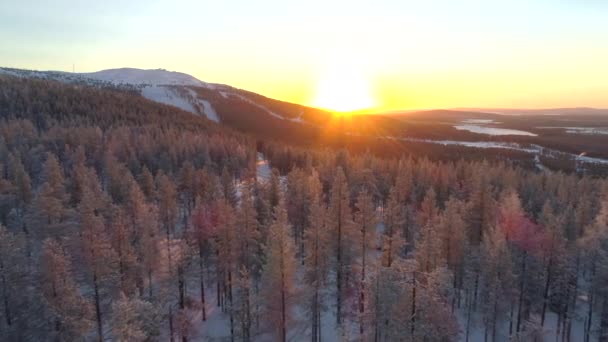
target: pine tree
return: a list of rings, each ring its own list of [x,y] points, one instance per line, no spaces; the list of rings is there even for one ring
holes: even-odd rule
[[[155,196],[155,189],[154,178],[152,174],[149,169],[145,166],[144,166],[141,174],[139,180],[140,185],[143,192],[148,199],[153,199]]]
[[[118,265],[118,270],[120,278],[120,287],[122,292],[129,296],[135,293],[138,281],[137,258],[136,252],[131,242],[133,238],[132,230],[134,226],[129,227],[121,208],[115,209],[109,226],[111,243],[113,248],[116,253]]]
[[[175,268],[176,261],[174,256],[173,239],[177,217],[177,194],[174,183],[168,176],[159,171],[156,178],[157,191],[156,192],[158,207],[159,218],[165,237],[164,241],[166,258],[167,281],[168,283],[165,295],[168,312],[168,319],[170,334],[170,340],[174,342],[174,316],[173,303],[170,289]],[[182,290],[178,286],[178,291]]]
[[[376,236],[375,231],[378,220],[371,196],[366,190],[362,190],[357,197],[355,217],[356,229],[358,233],[359,257],[360,262],[359,291],[358,305],[359,309],[360,334],[364,335],[364,318],[366,314],[365,307],[366,300],[365,296],[366,292],[366,286],[368,279],[367,269],[368,265],[368,256],[370,249],[374,247]]]
[[[217,225],[216,243],[217,281],[217,302],[224,312],[229,313],[230,323],[231,339],[234,339],[235,334],[234,313],[233,309],[234,301],[234,281],[238,271],[237,262],[238,249],[235,223],[235,216],[234,209],[230,203],[224,199],[218,200],[217,210],[218,214]]]
[[[446,204],[446,208],[441,214],[438,222],[437,233],[439,237],[441,246],[439,248],[440,256],[440,265],[446,265],[449,270],[453,273],[453,287],[456,292],[452,304],[452,311],[456,303],[460,303],[460,293],[463,286],[464,276],[465,254],[468,248],[466,232],[466,223],[464,219],[466,213],[464,203],[452,196]]]
[[[590,298],[589,311],[587,316],[588,324],[585,328],[585,339],[589,340],[592,333],[592,323],[594,306],[598,306],[602,309],[598,317],[599,325],[597,331],[598,339],[601,341],[608,338],[608,269],[607,265],[608,259],[608,199],[603,202],[600,210],[592,224],[587,227],[583,236],[580,241],[584,256],[590,268],[589,285]]]
[[[31,179],[19,157],[16,157],[11,154],[9,155],[10,175],[10,179],[12,183],[16,187],[16,191],[17,207],[20,212],[22,216],[24,211],[26,206],[30,204],[33,196],[32,191]]]
[[[295,272],[296,264],[293,240],[289,233],[290,229],[284,200],[280,199],[279,204],[275,209],[274,214],[275,218],[273,223],[270,228],[267,255],[267,260],[263,272],[263,295],[265,307],[265,313],[266,321],[271,323],[275,330],[276,340],[284,342],[287,341],[287,331],[292,319],[292,310],[295,303]]]
[[[79,207],[81,232],[82,248],[90,279],[93,290],[95,310],[97,326],[98,340],[102,341],[104,340],[102,303],[103,299],[101,290],[103,286],[109,282],[115,277],[116,271],[116,254],[112,247],[110,238],[107,233],[104,218],[99,215],[98,201],[95,197],[94,191],[90,189],[86,189]]]
[[[19,266],[22,262],[22,244],[16,235],[7,231],[5,227],[0,224],[0,284],[1,306],[0,317],[4,322],[6,329],[10,332],[17,329],[17,323],[18,319],[22,293],[24,289],[19,287],[24,285],[24,275]],[[9,334],[2,331],[5,336],[10,336]]]
[[[333,248],[335,251],[335,261],[336,287],[336,319],[338,324],[342,323],[342,314],[348,282],[347,279],[351,264],[352,252],[353,246],[352,242],[353,234],[352,232],[353,228],[352,215],[350,205],[350,192],[344,171],[338,167],[334,180],[331,192],[329,215],[329,225],[332,232]]]
[[[308,186],[311,191],[311,206],[309,220],[308,218],[309,225],[306,229],[304,239],[306,254],[304,262],[304,279],[306,284],[310,284],[305,293],[306,301],[304,302],[306,311],[310,316],[312,336],[312,342],[318,342],[322,340],[321,317],[326,305],[326,300],[324,292],[326,285],[329,268],[328,260],[330,257],[329,242],[329,234],[327,218],[327,209],[322,201],[322,188],[316,172],[308,178]]]
[[[43,249],[41,259],[41,275],[43,295],[46,303],[49,307],[54,318],[53,327],[53,334],[56,339],[64,341],[77,340],[84,339],[93,326],[93,306],[81,295],[77,283],[73,280],[72,267],[69,257],[59,243],[50,239],[46,239],[43,244]]]
[[[35,199],[34,208],[31,217],[32,222],[28,225],[36,228],[37,235],[43,238],[50,236],[58,237],[65,234],[65,225],[62,224],[66,218],[67,214],[67,209],[68,195],[65,188],[65,181],[63,172],[55,155],[48,152],[45,167],[45,181],[42,185]]]
[[[192,213],[195,203],[195,170],[191,162],[186,161],[183,165],[180,171],[179,178],[178,187],[178,191],[180,194],[181,201],[183,204],[184,209],[183,216],[183,221],[187,230],[189,223],[189,219]]]
[[[216,234],[215,229],[215,224],[212,210],[210,206],[199,202],[193,211],[191,219],[192,225],[191,241],[195,244],[194,248],[197,250],[198,258],[201,302],[202,320],[206,322],[206,313],[205,281],[206,261],[210,247],[210,239]]]
[[[390,191],[383,220],[384,228],[382,239],[382,264],[386,267],[390,267],[392,264],[402,253],[403,248],[406,243],[402,235],[403,231],[402,226],[404,222],[403,212],[401,204],[399,203],[397,190],[394,186]]]
[[[112,304],[112,318],[111,320],[112,334],[114,340],[123,342],[138,341],[148,341],[159,336],[159,332],[160,316],[156,308],[150,303],[140,299],[136,298],[131,299],[121,293],[120,297]]]
[[[510,303],[509,298],[512,298],[513,293],[512,289],[515,285],[515,280],[510,259],[511,257],[504,232],[499,228],[494,228],[486,232],[482,246],[481,259],[481,271],[483,275],[483,280],[481,290],[483,320],[486,327],[491,327],[491,341],[496,341],[497,325],[502,317],[504,319],[504,313],[508,312]]]
[[[252,291],[251,291],[253,276],[257,282],[260,275],[262,264],[258,257],[257,252],[260,247],[260,239],[259,224],[256,218],[256,211],[254,205],[254,200],[251,193],[249,184],[244,184],[242,188],[239,208],[236,219],[236,246],[238,274],[237,290],[239,294],[241,330],[243,340],[249,341],[251,339],[252,309]]]

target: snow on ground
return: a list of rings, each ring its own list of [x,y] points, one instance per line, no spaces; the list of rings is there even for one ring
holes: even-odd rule
[[[286,119],[281,115],[276,113],[264,106],[260,104],[255,102],[248,98],[239,94],[231,93],[230,94],[230,95],[235,96],[248,103],[265,111],[270,115],[278,119],[282,120]]]
[[[266,160],[263,154],[264,153],[258,152],[257,156],[256,169],[256,175],[258,182],[262,182],[260,183],[266,182],[269,178],[270,180],[271,173],[271,169],[268,160]]]
[[[141,91],[141,92],[144,97],[153,101],[173,106],[197,115],[205,115],[210,120],[216,122],[220,121],[217,113],[211,104],[206,100],[201,99],[196,92],[191,89],[186,88],[189,93],[185,94],[180,89],[169,86],[160,85],[144,86]]]
[[[481,323],[482,318],[479,312],[472,313],[468,339],[466,335],[466,321],[467,323],[466,311],[464,306],[455,310],[455,314],[461,328],[461,332],[459,341],[464,342],[484,342],[485,329]],[[577,303],[576,313],[572,322],[571,336],[571,341],[583,341],[584,332],[585,302],[580,299]],[[552,342],[559,341],[557,334],[557,322],[558,320],[556,312],[548,311],[546,317],[544,326],[540,332],[543,342]],[[496,342],[506,342],[515,340],[515,337],[509,339],[509,324],[508,313],[505,313],[505,317],[497,323]],[[533,324],[540,328],[540,318],[538,315],[531,318]],[[522,336],[521,341],[533,341],[534,339],[530,336]],[[491,341],[491,331],[488,329],[488,341]],[[513,312],[518,312],[516,307]]]
[[[216,122],[221,122],[217,113],[210,103],[206,100],[200,100],[199,98],[199,102],[203,105],[203,110],[208,119],[209,119]]]
[[[303,113],[302,111],[297,118],[288,118],[271,110],[268,108],[240,94],[233,93],[219,92],[223,97],[234,96],[258,108],[263,110],[272,116],[278,119],[290,121],[298,123],[303,123],[302,115]]]
[[[458,125],[452,126],[458,130],[465,130],[474,133],[490,135],[496,136],[503,135],[514,135],[533,136],[537,136],[537,134],[521,130],[501,128],[481,126],[479,125],[465,124],[461,124],[463,125]]]
[[[183,97],[176,93],[175,90],[170,87],[160,86],[155,85],[153,86],[144,87],[141,92],[144,97],[153,101],[173,106],[189,112],[197,114],[195,109],[190,102]]]
[[[198,94],[193,90],[189,88],[187,89],[192,99],[190,100],[196,103],[201,107],[202,107],[203,113],[209,120],[220,123],[220,121],[219,117],[217,113],[209,101],[200,98]]]

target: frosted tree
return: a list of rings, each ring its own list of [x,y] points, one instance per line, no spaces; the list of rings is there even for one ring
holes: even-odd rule
[[[211,240],[216,233],[215,230],[214,213],[211,206],[203,204],[199,202],[194,209],[191,219],[192,228],[190,241],[194,244],[194,248],[197,250],[198,260],[198,273],[199,273],[201,309],[202,313],[201,318],[204,322],[207,317],[206,306],[205,275],[207,268],[206,262],[208,258],[209,251],[211,248]]]
[[[468,247],[466,235],[466,224],[464,217],[466,213],[464,203],[452,196],[446,204],[445,210],[442,212],[438,221],[437,232],[439,236],[441,246],[439,250],[441,254],[440,259],[440,264],[445,265],[453,274],[453,287],[456,291],[452,305],[452,311],[457,301],[460,304],[460,291],[463,287],[464,273],[465,254]]]
[[[129,298],[122,293],[119,298],[112,304],[112,318],[111,320],[112,336],[114,340],[122,342],[128,342],[132,341],[141,342],[150,340],[158,337],[160,333],[159,327],[160,323],[160,316],[157,309],[149,302],[136,298]]]
[[[309,215],[310,203],[307,175],[302,169],[295,169],[288,174],[287,179],[287,192],[289,195],[286,199],[289,219],[292,224],[294,238],[298,251],[299,258],[303,261],[305,252],[304,245],[304,234],[305,228],[308,224],[307,220]]]
[[[515,327],[515,332],[519,335],[523,329],[523,325],[530,315],[530,309],[533,293],[530,289],[535,288],[536,279],[529,275],[536,273],[532,266],[537,265],[537,258],[542,257],[542,250],[545,237],[543,232],[540,227],[527,218],[523,209],[518,195],[515,191],[508,189],[503,193],[498,210],[497,227],[504,235],[508,243],[513,262],[517,266],[514,271],[518,278],[518,282],[517,315]]]
[[[195,184],[195,169],[190,161],[186,161],[182,166],[181,171],[180,169],[178,184],[177,188],[182,205],[183,209],[183,222],[186,230],[188,229],[189,221],[193,208],[194,210],[196,196],[195,193],[196,189]]]
[[[24,333],[33,333],[33,331],[28,331],[36,320],[38,313],[34,304],[29,302],[28,298],[31,294],[30,290],[33,285],[30,280],[26,268],[21,266],[25,264],[24,244],[21,237],[17,234],[9,232],[4,226],[0,225],[0,329],[0,339],[11,340],[24,340]]]
[[[450,305],[452,294],[452,274],[444,267],[439,267],[430,272],[424,273],[420,273],[418,278],[419,282],[413,285],[418,289],[415,305],[415,328],[413,336],[414,341],[426,340],[433,341],[459,341],[459,326],[456,318],[450,309]]]
[[[541,328],[545,323],[547,310],[551,293],[551,284],[555,281],[557,269],[564,261],[568,253],[565,247],[565,239],[563,233],[564,217],[555,213],[550,201],[546,200],[539,218],[539,223],[543,226],[546,233],[546,239],[543,251],[545,263],[544,275],[545,279],[543,287],[541,317]],[[562,266],[559,273],[566,273]]]
[[[331,194],[330,205],[328,219],[330,229],[332,233],[332,249],[335,250],[335,256],[334,265],[336,277],[336,319],[338,324],[342,323],[342,311],[349,283],[348,279],[352,262],[354,244],[352,243],[353,235],[353,227],[352,214],[350,206],[350,192],[345,174],[342,168],[338,168],[334,178]]]
[[[491,341],[496,341],[497,325],[501,318],[505,318],[505,313],[509,311],[510,299],[514,294],[512,288],[516,285],[511,263],[511,258],[505,234],[500,228],[493,228],[486,232],[482,245],[481,254],[481,269],[483,276],[483,280],[480,292],[482,300],[482,308],[483,320],[486,327],[486,336],[488,327],[490,330]]]
[[[235,186],[235,182],[234,175],[225,167],[222,171],[220,182],[223,196],[232,206],[236,205],[237,201],[237,195]]]
[[[174,256],[173,239],[178,210],[177,205],[177,192],[174,182],[168,176],[161,172],[158,172],[156,179],[157,188],[156,193],[158,208],[159,219],[165,236],[164,242],[165,252],[167,280],[169,283],[175,271],[176,257]],[[174,314],[172,296],[170,295],[171,291],[165,294],[168,310],[168,317],[170,332],[170,340],[174,341]],[[179,285],[177,291],[182,291]],[[169,289],[172,286],[168,285]]]
[[[236,233],[235,238],[237,266],[239,271],[237,275],[239,278],[238,284],[241,328],[244,340],[250,340],[251,336],[252,312],[252,274],[257,283],[262,267],[261,261],[257,253],[260,243],[260,239],[259,224],[256,218],[256,212],[252,195],[249,184],[244,184],[242,189],[239,208],[236,219]]]
[[[358,196],[355,206],[356,207],[355,218],[356,229],[358,234],[359,262],[358,266],[360,271],[358,282],[359,292],[358,300],[359,316],[360,334],[364,334],[364,318],[366,314],[365,307],[366,297],[365,299],[367,281],[368,276],[367,272],[369,254],[371,249],[375,247],[376,237],[375,230],[378,223],[378,219],[375,208],[372,201],[372,196],[366,190],[362,190]]]
[[[141,229],[139,230],[140,236],[138,237],[137,250],[138,260],[142,263],[138,266],[141,268],[142,276],[147,279],[148,293],[148,297],[151,299],[153,295],[153,274],[159,267],[161,259],[161,254],[159,241],[161,240],[161,235],[159,230],[158,213],[157,205],[146,204]]]
[[[234,338],[235,327],[233,307],[234,307],[234,282],[238,271],[237,261],[238,249],[236,231],[236,226],[234,209],[226,199],[220,199],[217,204],[217,222],[216,247],[216,251],[217,302],[224,312],[229,313],[231,336]]]
[[[24,166],[20,158],[10,154],[9,159],[10,172],[9,177],[10,181],[16,188],[17,210],[18,208],[20,216],[22,216],[26,206],[30,204],[33,196],[32,191],[31,179]]]
[[[116,253],[118,264],[118,270],[120,278],[120,288],[126,295],[130,296],[135,293],[137,285],[138,269],[136,252],[131,242],[133,239],[132,228],[134,227],[127,224],[123,211],[119,208],[115,208],[111,222],[109,225],[111,243],[113,248]],[[138,233],[136,238],[141,238]]]
[[[304,262],[304,279],[306,284],[310,284],[305,289],[305,295],[306,299],[304,304],[311,323],[312,341],[317,342],[322,341],[322,332],[321,328],[322,314],[326,305],[326,297],[324,291],[326,287],[329,265],[328,260],[330,257],[329,242],[329,231],[327,225],[327,209],[322,201],[322,186],[315,171],[308,179],[308,186],[311,192],[311,202],[310,215],[308,220],[309,224],[305,231],[304,240],[306,255]]]
[[[267,260],[263,272],[263,289],[262,287],[264,301],[266,322],[269,322],[277,341],[287,342],[287,331],[293,316],[292,312],[295,301],[295,272],[296,264],[293,239],[290,235],[290,227],[284,200],[282,198],[274,211],[274,221],[269,230],[269,239],[267,249]]]
[[[56,240],[46,239],[43,244],[43,248],[41,258],[41,275],[43,295],[53,317],[53,334],[56,339],[66,341],[83,339],[90,331],[93,326],[93,306],[81,295],[77,283],[73,280],[72,267],[69,256],[65,254],[63,247]]]
[[[403,237],[403,231],[402,226],[404,223],[403,208],[398,199],[398,194],[396,189],[394,186],[390,191],[383,219],[384,227],[382,238],[382,264],[386,267],[390,267],[395,260],[401,255],[406,242]]]
[[[100,341],[104,340],[102,303],[103,299],[101,289],[113,279],[116,273],[117,259],[105,226],[104,218],[99,215],[99,210],[95,196],[95,192],[90,189],[86,189],[83,195],[83,198],[79,206],[82,248],[89,275],[90,283],[93,291],[98,337]]]
[[[600,341],[605,340],[608,336],[608,249],[608,200],[604,200],[600,210],[593,223],[587,227],[584,234],[579,243],[583,249],[583,254],[590,270],[589,281],[590,302],[587,317],[588,324],[585,328],[585,339],[589,341],[593,332],[594,308],[600,307],[599,317],[595,320],[599,322],[597,329],[597,336]]]
[[[66,206],[69,198],[65,188],[65,178],[59,162],[54,154],[48,152],[46,162],[44,168],[44,176],[45,181],[40,188],[34,201],[34,209],[31,213],[31,217],[32,221],[29,226],[36,227],[36,233],[39,237],[60,236],[66,233],[65,228],[64,221],[67,215],[67,210]]]
[[[155,197],[155,193],[156,189],[155,184],[154,177],[148,168],[144,165],[142,172],[139,177],[138,181],[143,192],[147,199],[152,199]]]

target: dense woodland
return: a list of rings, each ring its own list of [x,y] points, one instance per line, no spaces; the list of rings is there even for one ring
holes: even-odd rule
[[[423,157],[385,156],[328,149],[310,149],[260,141],[173,108],[152,103],[134,94],[0,76],[0,341],[100,341],[201,340],[200,329],[213,314],[225,316],[229,341],[326,341],[332,334],[349,341],[469,341],[473,331],[482,331],[486,341],[541,341],[546,330],[557,331],[553,338],[558,341],[595,341],[608,339],[608,180],[549,171],[534,172],[506,162],[470,161],[432,161]],[[256,177],[256,158],[260,151],[274,168],[269,178]]]

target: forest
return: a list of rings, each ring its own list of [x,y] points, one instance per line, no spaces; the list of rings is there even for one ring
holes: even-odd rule
[[[377,341],[602,341],[608,339],[608,181],[604,178],[527,168],[507,160],[437,159],[403,153],[384,154],[335,148],[292,146],[239,132],[168,106],[157,104],[129,92],[0,75],[0,341]],[[273,170],[264,176],[258,171],[260,163],[268,163]]]

